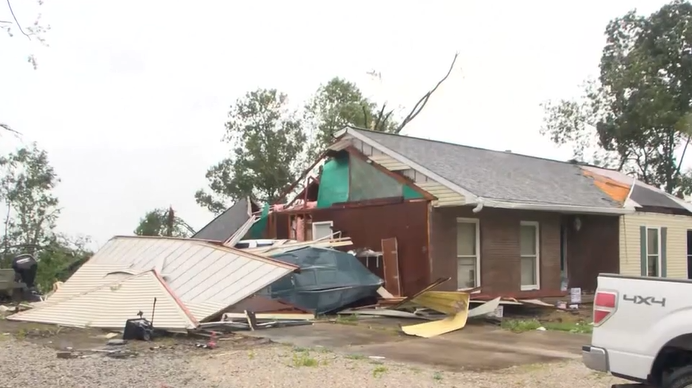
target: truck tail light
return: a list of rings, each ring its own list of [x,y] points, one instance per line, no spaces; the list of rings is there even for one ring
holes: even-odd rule
[[[593,322],[595,326],[602,324],[608,318],[614,314],[617,308],[617,302],[618,296],[617,292],[603,291],[597,291],[594,300]]]

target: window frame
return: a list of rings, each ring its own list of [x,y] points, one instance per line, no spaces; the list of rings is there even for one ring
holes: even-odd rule
[[[520,264],[519,268],[520,272],[520,289],[523,291],[529,291],[540,290],[540,262],[541,264],[540,255],[540,223],[537,221],[520,221],[520,229],[519,233],[520,237],[519,246],[520,260]],[[521,228],[527,226],[534,227],[535,231],[535,255],[525,255],[521,254]],[[529,285],[525,285],[521,284],[521,261],[525,258],[534,258],[535,268],[535,274],[536,284]]]
[[[476,218],[467,218],[459,217],[456,219],[455,242],[455,250],[457,269],[458,272],[458,259],[463,258],[467,259],[475,257],[476,261],[475,266],[475,288],[480,287],[481,285],[481,258],[480,235],[480,219]],[[458,224],[475,224],[475,255],[459,255],[457,249],[458,243],[457,239],[458,237]],[[458,278],[457,281],[457,289],[460,290],[458,287]]]
[[[316,222],[312,222],[311,226],[312,234],[312,240],[319,240],[316,236],[316,226],[325,225],[329,225],[332,231],[332,235],[334,234],[333,227],[333,221],[318,221]]]
[[[661,230],[661,226],[651,226],[645,225],[645,236],[646,238],[644,243],[646,253],[645,260],[646,276],[651,276],[648,274],[649,262],[649,256],[650,256],[648,248],[648,234],[650,230],[656,230],[657,236],[658,245],[658,249],[656,254],[657,258],[657,274],[653,277],[662,277],[662,251]]]

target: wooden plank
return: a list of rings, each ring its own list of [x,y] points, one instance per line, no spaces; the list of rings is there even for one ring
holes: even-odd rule
[[[398,247],[396,238],[387,238],[381,240],[383,256],[383,265],[385,281],[385,289],[390,292],[394,297],[402,295],[398,258]]]

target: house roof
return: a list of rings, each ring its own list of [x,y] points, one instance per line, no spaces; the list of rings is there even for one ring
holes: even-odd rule
[[[489,199],[559,205],[617,208],[621,205],[593,184],[593,179],[583,174],[579,166],[574,164],[513,153],[485,149],[406,136],[349,128],[349,132],[353,131],[372,140],[443,177],[479,197]]]
[[[117,236],[108,241],[85,265],[91,272],[92,264],[117,266],[134,270],[148,270],[154,268],[162,275],[171,291],[184,303],[195,318],[200,321],[237,302],[251,295],[282,277],[298,269],[297,266],[247,252],[195,240],[171,238],[130,236]],[[80,277],[81,268],[73,277]]]
[[[345,132],[367,141],[376,148],[415,169],[417,165],[429,171],[432,178],[468,197],[473,195],[478,202],[505,203],[501,207],[507,206],[521,208],[523,204],[539,207],[544,204],[547,208],[564,206],[575,208],[588,208],[595,211],[616,212],[639,207],[658,207],[691,211],[692,207],[657,188],[647,185],[619,172],[591,166],[475,147],[348,127]],[[473,203],[474,198],[470,198],[469,203]]]
[[[252,203],[250,199],[246,198],[241,198],[235,203],[192,236],[192,238],[206,240],[219,241],[223,242],[227,240],[248,221],[252,214]]]
[[[583,169],[619,183],[631,188],[627,200],[633,205],[638,208],[647,207],[672,209],[680,211],[692,212],[692,205],[679,198],[669,194],[658,188],[637,180],[621,172],[592,166],[582,166]]]

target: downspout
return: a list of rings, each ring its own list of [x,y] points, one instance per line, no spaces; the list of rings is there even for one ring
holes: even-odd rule
[[[483,200],[481,197],[477,197],[477,206],[473,209],[472,210],[473,213],[478,213],[483,209],[484,205]]]

